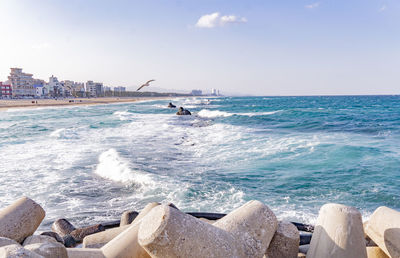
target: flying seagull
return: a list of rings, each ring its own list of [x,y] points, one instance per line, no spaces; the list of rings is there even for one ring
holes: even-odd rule
[[[146,83],[140,86],[137,90],[138,91],[142,89],[143,87],[148,86],[151,84],[149,83],[156,80],[153,79],[146,82]]]

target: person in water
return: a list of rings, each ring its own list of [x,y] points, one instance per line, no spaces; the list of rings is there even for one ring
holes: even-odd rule
[[[179,109],[177,113],[175,114],[178,115],[191,115],[191,112],[189,110],[182,108],[184,107],[179,107]]]
[[[168,105],[168,108],[176,108],[176,106],[170,102]]]

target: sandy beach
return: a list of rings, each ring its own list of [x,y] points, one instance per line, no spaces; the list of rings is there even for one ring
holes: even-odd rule
[[[74,98],[52,99],[6,99],[0,100],[0,111],[5,110],[12,108],[24,108],[35,107],[58,106],[63,106],[86,105],[91,105],[106,104],[117,103],[134,102],[143,100],[164,99],[167,97],[105,97],[101,98]]]

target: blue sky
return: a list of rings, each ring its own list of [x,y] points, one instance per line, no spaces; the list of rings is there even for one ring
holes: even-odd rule
[[[34,74],[36,78],[46,79],[53,74],[61,79],[80,81],[93,80],[114,86],[122,85],[134,88],[147,79],[156,79],[154,86],[182,90],[217,88],[226,93],[246,93],[256,95],[309,95],[332,94],[400,94],[400,0],[312,1],[210,0],[188,1],[159,0],[133,1],[113,1],[77,0],[73,1],[27,0],[0,0],[0,81],[5,81],[11,67],[22,67],[26,71]]]

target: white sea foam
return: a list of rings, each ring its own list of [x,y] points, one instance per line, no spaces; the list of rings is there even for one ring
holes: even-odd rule
[[[209,118],[223,117],[227,117],[235,115],[242,116],[247,116],[251,117],[256,116],[270,115],[275,114],[281,111],[281,110],[266,112],[261,112],[241,113],[230,113],[222,111],[217,110],[213,110],[203,109],[202,110],[198,112],[198,115],[202,117]]]
[[[234,115],[231,113],[225,112],[217,110],[211,110],[203,109],[197,113],[199,116],[208,118],[223,117],[228,117]]]
[[[127,184],[135,184],[140,186],[153,185],[153,182],[150,176],[143,173],[143,172],[131,170],[129,166],[129,162],[123,158],[119,156],[118,152],[114,149],[110,149],[100,154],[99,159],[99,163],[96,168],[95,173],[100,176],[107,179]]]
[[[112,114],[116,116],[122,121],[128,120],[133,117],[132,116],[133,114],[128,112],[127,110],[123,111],[117,111]]]
[[[58,129],[57,129],[50,133],[50,136],[56,138],[60,138],[62,133],[65,131],[65,128],[60,128]]]

